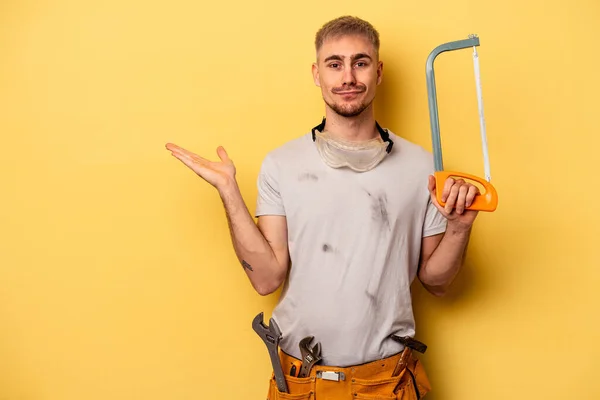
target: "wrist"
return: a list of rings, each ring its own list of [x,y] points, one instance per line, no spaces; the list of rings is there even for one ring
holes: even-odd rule
[[[231,195],[237,193],[235,192],[239,192],[239,188],[235,179],[236,178],[228,178],[222,183],[217,187],[217,189],[221,197],[231,197]]]

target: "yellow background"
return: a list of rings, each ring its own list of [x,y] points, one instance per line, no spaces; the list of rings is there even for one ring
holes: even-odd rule
[[[599,256],[600,222],[597,209],[598,127],[593,113],[598,108],[600,5],[596,0],[554,1],[361,1],[247,2],[149,1],[2,0],[0,8],[0,400],[265,399],[270,367],[265,347],[251,329],[251,319],[262,310],[268,319],[278,296],[261,297],[254,293],[233,253],[223,210],[216,191],[168,154],[163,145],[171,141],[215,160],[215,147],[223,144],[236,164],[240,186],[251,212],[255,206],[257,171],[266,152],[318,124],[324,112],[320,92],[312,83],[313,35],[323,22],[343,14],[356,14],[374,23],[381,33],[385,75],[376,109],[378,121],[398,134],[431,148],[425,77],[425,58],[435,46],[476,33],[481,37],[480,62],[493,182],[501,195],[498,211],[478,217],[465,269],[447,298],[434,298],[415,285],[418,337],[430,346],[424,358],[434,388],[431,400],[557,399],[600,399]],[[471,50],[440,55],[436,67],[445,167],[483,175]]]

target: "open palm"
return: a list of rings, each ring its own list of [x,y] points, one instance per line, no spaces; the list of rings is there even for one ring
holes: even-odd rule
[[[233,163],[229,158],[225,150],[221,145],[217,149],[217,154],[221,161],[217,162],[211,161],[169,142],[166,146],[167,150],[171,151],[172,155],[178,159],[203,179],[218,189],[229,182],[234,180],[236,171]]]

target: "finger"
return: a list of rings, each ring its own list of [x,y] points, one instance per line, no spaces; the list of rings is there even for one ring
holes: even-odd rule
[[[464,212],[465,208],[466,198],[469,191],[469,186],[465,184],[464,184],[459,187],[459,191],[457,200],[456,205],[456,211],[458,214],[462,214]]]
[[[466,207],[470,207],[473,203],[474,202],[475,198],[479,193],[479,191],[478,187],[474,185],[470,185],[467,196],[466,197]]]
[[[437,209],[442,215],[446,216],[444,209],[439,203],[437,199],[436,189],[437,187],[437,180],[435,176],[433,175],[429,175],[428,178],[428,190],[430,194],[430,198],[431,202]]]
[[[459,192],[460,186],[462,185],[458,184],[454,184],[451,189],[446,201],[445,208],[446,213],[451,214],[456,204]]]
[[[176,150],[180,151],[184,150],[184,149],[177,145],[173,143],[167,143],[165,147],[169,150],[172,151]]]
[[[450,193],[455,182],[456,181],[452,178],[447,178],[444,185],[442,196],[442,201],[445,202],[446,202]]]
[[[223,163],[224,162],[230,162],[230,159],[224,147],[220,146],[217,149],[217,154]]]
[[[190,155],[191,153],[188,151],[178,146],[172,145],[173,146],[168,146],[167,149],[171,151],[173,153]]]
[[[196,164],[196,160],[194,160],[192,156],[188,154],[177,151],[172,151],[172,155],[190,167],[195,164]]]
[[[438,203],[437,199],[436,190],[436,178],[432,175],[430,175],[428,181],[428,189],[430,193],[430,197],[431,201],[437,209],[441,212],[443,212],[443,210],[442,206]]]
[[[206,160],[196,154],[186,150],[184,149],[178,148],[171,150],[175,153],[183,155],[192,159],[195,159],[209,161],[207,160]]]
[[[181,154],[196,160],[206,162],[206,163],[210,162],[210,161],[196,154],[178,146],[173,144],[167,144],[167,149],[174,153]]]
[[[184,164],[190,168],[193,169],[194,163],[194,161],[188,156],[184,154],[174,151],[172,151],[171,155],[176,158]]]
[[[200,165],[205,167],[210,168],[214,163],[196,154],[187,151],[183,152],[177,151],[172,152],[180,157],[185,158],[197,165]]]
[[[190,153],[192,154],[186,155],[198,164],[205,166],[209,166],[214,163],[196,154]]]
[[[172,153],[174,157],[178,158],[181,162],[199,176],[206,180],[206,181],[211,182],[211,178],[210,177],[214,175],[214,171],[209,167],[197,161],[186,155],[176,154],[178,153]]]
[[[434,176],[432,175],[431,174],[428,178],[428,189],[431,194],[435,196],[436,190],[436,180]]]
[[[178,159],[190,168],[193,169],[197,169],[198,166],[203,166],[201,165],[205,164],[202,160],[198,160],[198,156],[194,156],[187,153],[177,152],[179,151],[174,151],[173,150],[172,155]]]

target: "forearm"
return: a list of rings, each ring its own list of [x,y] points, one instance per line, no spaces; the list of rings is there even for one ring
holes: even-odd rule
[[[444,294],[462,267],[466,254],[471,231],[471,227],[457,226],[449,223],[446,231],[442,239],[439,244],[425,264],[420,267],[419,278],[423,284],[427,286],[429,290],[436,294],[440,295]]]
[[[274,251],[257,226],[250,214],[241,194],[236,181],[218,190],[225,209],[233,246],[238,259],[256,291],[262,295],[270,293],[276,289],[282,280],[280,276],[282,270],[280,261],[276,257]]]

